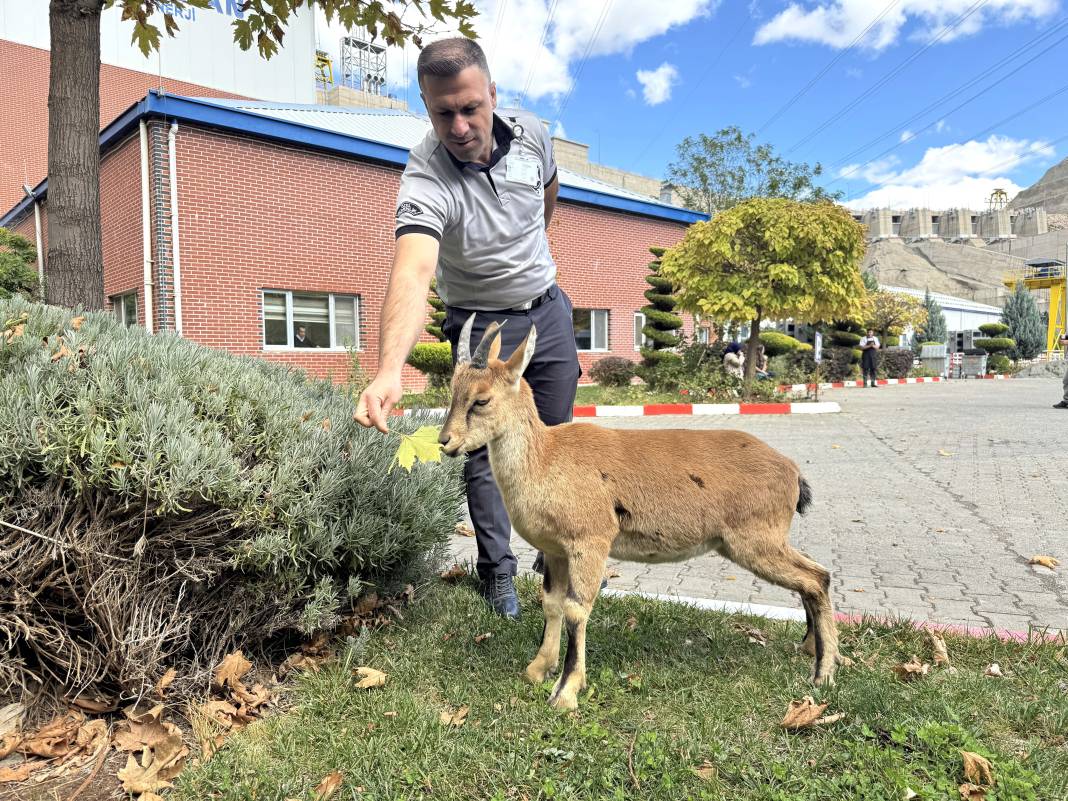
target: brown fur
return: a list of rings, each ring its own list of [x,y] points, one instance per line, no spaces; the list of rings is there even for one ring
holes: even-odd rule
[[[837,636],[829,592],[829,572],[788,545],[789,527],[799,503],[801,476],[796,464],[758,439],[740,431],[616,430],[578,422],[548,428],[539,420],[530,387],[520,377],[534,349],[534,329],[507,362],[499,361],[500,339],[492,323],[479,349],[489,348],[485,369],[460,362],[453,377],[453,400],[440,438],[448,454],[488,445],[491,465],[513,526],[524,539],[545,553],[544,634],[541,648],[525,673],[537,683],[557,667],[562,623],[568,626],[569,642],[564,671],[550,698],[554,706],[574,709],[585,682],[585,629],[608,557],[644,562],[679,561],[714,550],[762,578],[800,593],[809,625],[802,648],[816,657],[813,678],[818,683],[831,680],[838,657]]]

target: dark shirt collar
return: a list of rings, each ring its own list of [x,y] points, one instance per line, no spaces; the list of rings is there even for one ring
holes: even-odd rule
[[[488,165],[483,165],[473,162],[466,162],[458,159],[442,144],[450,160],[457,169],[462,171],[466,167],[483,171],[490,169],[496,165],[509,151],[515,136],[512,125],[494,113],[492,127],[492,133],[495,144]]]

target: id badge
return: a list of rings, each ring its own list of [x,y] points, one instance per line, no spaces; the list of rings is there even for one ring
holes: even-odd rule
[[[541,164],[539,160],[523,156],[511,155],[506,157],[506,172],[505,177],[506,181],[536,187],[541,179]]]

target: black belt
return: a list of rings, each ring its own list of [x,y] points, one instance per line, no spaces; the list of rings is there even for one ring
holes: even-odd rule
[[[520,306],[497,311],[496,313],[516,313],[528,311],[536,308],[552,298],[554,293],[555,285],[549,287],[547,290],[526,304]]]

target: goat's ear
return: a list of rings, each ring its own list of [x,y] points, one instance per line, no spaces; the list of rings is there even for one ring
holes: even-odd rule
[[[506,363],[506,365],[511,373],[516,384],[523,374],[534,353],[536,338],[536,327],[532,324],[528,334],[516,349]]]
[[[492,362],[499,359],[501,348],[501,337],[498,326],[497,328],[493,329],[492,337],[489,348],[488,361]],[[496,326],[496,322],[490,325],[492,326]]]

